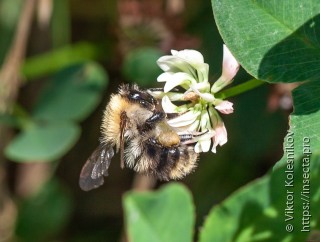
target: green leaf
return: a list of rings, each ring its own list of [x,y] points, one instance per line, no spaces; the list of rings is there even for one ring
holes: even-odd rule
[[[178,184],[171,183],[160,190],[156,192],[139,193],[135,192],[131,192],[125,195],[124,200],[124,204],[126,223],[130,240],[133,242],[151,242],[175,242],[180,241],[187,242],[191,242],[192,238],[194,222],[194,208],[192,204],[192,199],[191,195],[186,188]]]
[[[320,14],[320,1],[316,0],[300,1],[301,0],[281,1],[276,1],[256,0],[258,1],[244,0],[237,1],[231,0],[212,0],[212,5],[215,19],[223,39],[226,44],[241,64],[250,74],[259,79],[271,82],[293,82],[302,81],[316,77],[320,66]]]
[[[312,159],[309,157],[310,179],[303,179],[302,165],[308,164],[302,161],[302,157],[294,161],[294,172],[288,172],[287,166],[282,166],[258,180],[242,188],[227,199],[221,204],[213,208],[206,220],[203,228],[200,234],[200,242],[209,242],[213,241],[218,242],[275,242],[288,242],[305,241],[308,236],[308,232],[300,232],[303,228],[302,221],[302,214],[305,213],[305,219],[309,219],[310,231],[314,228],[317,220],[320,214],[319,208],[320,204],[320,157],[315,155]],[[308,197],[309,203],[307,209],[303,209],[304,204],[302,193],[303,191]],[[289,173],[293,175],[293,181],[292,186],[286,186],[286,181],[291,185],[290,179],[287,178]],[[286,231],[288,224],[292,225],[294,229],[291,233]],[[306,185],[305,180],[308,180],[310,187]],[[313,217],[308,217],[308,212]],[[286,160],[285,156],[282,160]]]
[[[72,208],[72,201],[70,196],[57,180],[52,180],[43,186],[43,188],[38,193],[23,201],[19,207],[16,229],[15,234],[23,241],[50,241],[47,239],[61,230],[67,223],[70,217]]]
[[[157,65],[156,61],[162,56],[162,52],[157,49],[148,47],[139,48],[132,51],[126,56],[124,61],[123,68],[123,73],[128,79],[133,81],[142,86],[149,86],[156,81],[157,77],[161,74],[161,69]]]
[[[105,89],[108,79],[104,70],[98,64],[92,63],[85,63],[81,64],[78,64],[65,69],[55,75],[53,79],[42,93],[33,112],[33,117],[40,120],[82,120],[89,115],[100,101],[104,89]]]
[[[320,154],[320,138],[319,134],[320,126],[320,84],[313,82],[308,82],[310,83],[305,83],[293,90],[294,108],[294,112],[290,116],[290,129],[286,138],[285,139],[285,148],[291,135],[294,145],[295,150],[294,154],[296,158],[304,155],[304,139],[310,139],[310,144],[309,144],[312,149],[312,154]],[[284,164],[280,161],[278,165]]]
[[[5,153],[8,158],[18,162],[39,161],[45,162],[54,160],[59,158],[74,145],[80,134],[80,128],[75,124],[67,122],[57,123],[36,123],[30,127],[18,134],[5,149]]]

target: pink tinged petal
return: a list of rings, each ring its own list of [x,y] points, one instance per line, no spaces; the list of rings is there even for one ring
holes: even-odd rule
[[[216,104],[215,108],[216,109],[220,112],[224,114],[228,114],[233,113],[234,109],[233,108],[233,103],[232,103],[228,101],[224,101],[220,102],[217,106]]]
[[[215,127],[215,136],[211,139],[213,139],[213,146],[211,151],[214,153],[216,153],[216,148],[219,144],[221,146],[227,143],[227,132],[223,122],[220,122],[218,126]]]
[[[232,82],[232,80],[238,71],[240,67],[240,65],[229,50],[226,45],[223,45],[223,53],[224,51],[223,59],[222,74],[220,78],[214,83],[211,89],[211,93],[215,93],[219,91]]]
[[[177,127],[186,126],[191,124],[197,119],[200,114],[200,111],[197,111],[191,110],[175,118],[168,120],[168,124],[173,127]]]
[[[232,80],[234,76],[235,76],[239,69],[240,65],[227,47],[226,45],[223,45],[223,67],[222,76],[227,80]]]
[[[227,142],[227,132],[223,122],[220,117],[216,110],[211,106],[209,108],[209,113],[212,125],[215,131],[216,132],[214,137],[212,138],[213,140],[213,146],[211,151],[214,153],[216,153],[216,148],[219,144],[221,146]]]

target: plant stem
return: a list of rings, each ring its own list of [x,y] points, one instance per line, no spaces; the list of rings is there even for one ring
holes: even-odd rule
[[[225,99],[231,97],[236,96],[243,93],[248,91],[259,86],[263,84],[265,84],[266,83],[262,81],[257,79],[251,79],[251,80],[230,88],[215,94],[215,97],[221,99]]]

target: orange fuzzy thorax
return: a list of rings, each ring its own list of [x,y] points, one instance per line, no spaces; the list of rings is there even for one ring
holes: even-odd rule
[[[112,145],[116,145],[118,150],[120,143],[120,124],[121,120],[120,119],[121,113],[129,108],[130,104],[127,100],[123,98],[118,94],[116,95],[112,95],[109,103],[104,112],[102,124],[101,128],[103,136],[103,142],[108,143]]]

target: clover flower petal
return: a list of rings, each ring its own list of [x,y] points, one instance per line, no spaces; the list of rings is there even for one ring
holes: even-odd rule
[[[223,145],[227,142],[228,138],[227,137],[227,132],[224,124],[222,120],[216,110],[211,107],[210,107],[208,111],[209,111],[209,115],[211,120],[211,122],[214,127],[215,134],[212,139],[213,141],[213,146],[211,151],[214,153],[216,153],[216,148],[218,145],[222,146]]]
[[[170,56],[163,56],[158,59],[157,63],[162,70],[166,72],[170,72],[174,73],[179,72],[183,72],[191,75],[195,77],[196,75],[195,68],[186,61],[178,57]]]
[[[192,83],[196,83],[196,80],[189,74],[181,72],[179,72],[177,73],[171,74],[166,76],[167,78],[166,84],[165,84],[164,88],[164,92],[168,92],[174,88],[178,86],[186,87]]]
[[[221,77],[211,86],[208,80],[209,70],[209,65],[204,62],[203,56],[200,52],[193,50],[171,51],[171,55],[161,57],[157,62],[160,67],[164,72],[157,78],[158,82],[165,82],[164,88],[163,92],[156,91],[152,94],[157,98],[162,98],[162,107],[166,113],[174,113],[181,114],[176,117],[168,120],[168,124],[176,130],[180,134],[188,133],[193,134],[193,139],[183,142],[188,144],[195,143],[194,148],[195,152],[206,152],[210,150],[210,146],[212,146],[211,151],[215,153],[217,145],[221,146],[227,142],[227,132],[224,124],[217,111],[223,114],[229,114],[233,112],[233,103],[226,100],[216,98],[214,95],[227,85],[231,83],[239,68],[239,64],[228,49],[224,44],[223,68]],[[175,87],[181,86],[185,91],[180,92],[172,91]],[[183,104],[175,105],[174,101],[183,101]]]
[[[164,96],[162,99],[162,106],[165,113],[177,113],[178,106],[174,105],[171,101],[168,96]]]
[[[223,45],[223,59],[222,74],[220,78],[213,84],[211,89],[211,93],[216,93],[231,83],[234,77],[238,71],[240,67],[240,65],[232,54],[229,50],[226,45]]]
[[[226,45],[223,45],[223,54],[224,52],[223,59],[223,66],[222,75],[226,80],[231,81],[234,77],[238,71],[240,67],[240,65],[227,47]]]
[[[193,66],[194,66],[196,69],[199,64],[204,63],[204,59],[202,54],[199,52],[195,50],[190,49],[187,49],[179,51],[175,50],[171,50],[171,53],[172,55],[180,58],[183,59],[188,62]]]
[[[173,127],[177,127],[186,126],[192,124],[198,117],[201,113],[200,111],[191,110],[175,118],[168,120],[168,124]]]
[[[223,122],[221,122],[217,127],[216,125],[215,132],[216,132],[214,137],[213,138],[213,144],[211,152],[216,153],[216,148],[219,144],[221,146],[227,143],[227,132],[225,126]]]
[[[234,109],[233,111],[233,103],[232,103],[228,101],[222,101],[217,105],[215,106],[215,110],[216,109],[222,113],[224,114],[228,114],[233,113]]]

